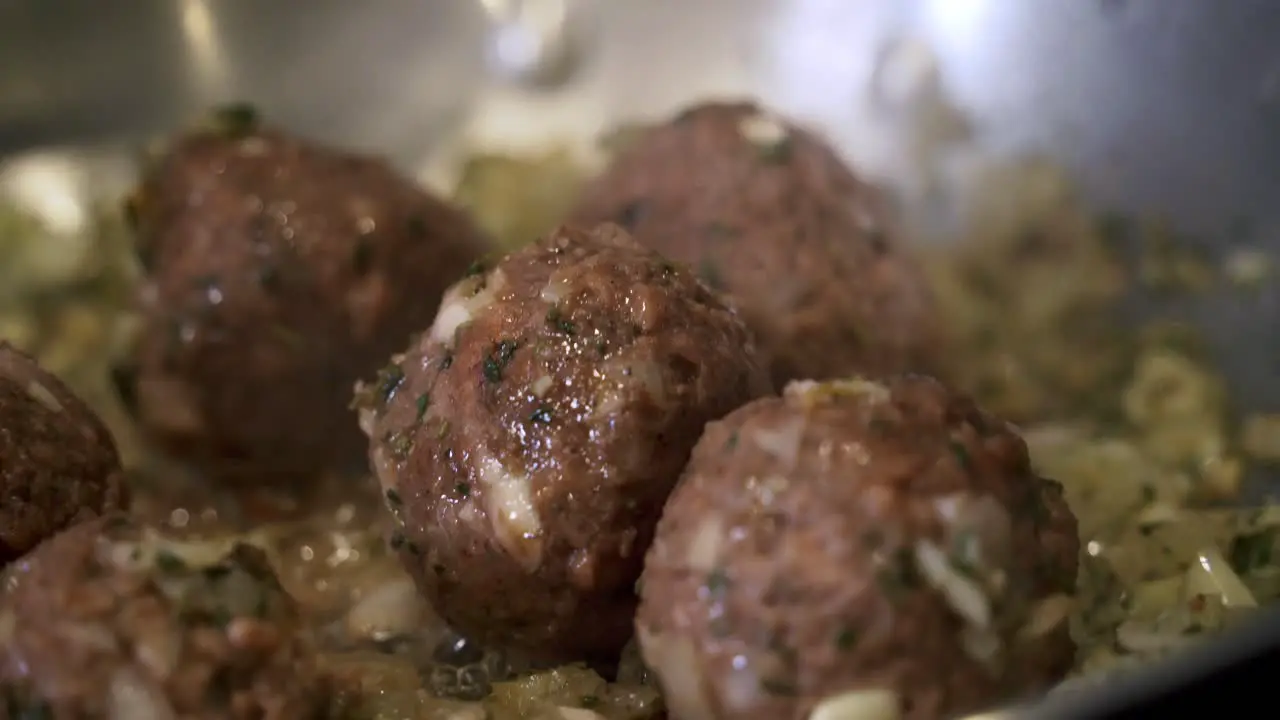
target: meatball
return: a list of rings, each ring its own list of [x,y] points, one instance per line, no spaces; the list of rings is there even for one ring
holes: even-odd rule
[[[7,564],[31,550],[44,539],[75,523],[127,505],[128,497],[117,449],[108,430],[94,412],[53,375],[40,368],[34,359],[0,340],[0,565]]]
[[[770,390],[763,365],[757,361],[752,338],[740,319],[692,274],[637,244],[620,227],[604,224],[592,230],[561,228],[450,288],[433,326],[403,355],[358,391],[362,425],[371,437],[371,460],[399,529],[392,540],[422,592],[454,628],[485,645],[507,649],[534,663],[582,660],[605,665],[616,661],[631,632],[636,580],[660,510],[705,423]]]
[[[821,139],[750,103],[711,103],[690,108],[668,123],[640,132],[588,188],[571,218],[584,223],[611,221],[623,225],[641,242],[694,267],[710,285],[729,294],[739,307],[767,357],[776,388],[793,379],[843,377],[856,372],[876,375],[905,370],[931,370],[939,335],[932,294],[919,267],[906,252],[880,191],[856,177]]]
[[[882,383],[866,380],[791,383],[779,397],[758,400],[708,426],[664,512],[645,562],[636,627],[643,658],[659,678],[674,716],[684,720],[801,720],[823,705],[834,719],[840,706],[895,705],[906,720],[949,717],[1044,688],[1070,670],[1075,650],[1066,623],[1076,576],[1079,544],[1075,519],[1063,501],[1061,486],[1034,474],[1026,446],[1010,425],[984,412],[969,399],[924,376],[895,376]]]
[[[298,618],[292,599],[282,590],[261,550],[240,544],[220,558],[202,548],[171,543],[115,514],[78,525],[52,538],[11,568],[6,593],[0,600],[0,718],[218,718],[288,720],[314,717],[327,700],[311,648],[296,631]]]
[[[443,290],[491,245],[466,215],[400,177],[383,161],[326,148],[253,123],[251,118],[182,135],[152,164],[128,206],[147,278],[141,297],[142,330],[133,361],[121,371],[122,384],[142,423],[162,448],[205,469],[216,480],[298,479],[324,469],[363,465],[364,443],[348,409],[351,383],[372,372],[433,317]]]

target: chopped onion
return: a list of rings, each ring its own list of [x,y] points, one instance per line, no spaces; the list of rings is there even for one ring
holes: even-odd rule
[[[1025,442],[1032,452],[1032,456],[1037,456],[1041,450],[1055,449],[1059,446],[1078,443],[1087,438],[1087,428],[1064,423],[1047,423],[1026,428],[1021,434]]]
[[[847,692],[824,700],[817,705],[809,716],[809,720],[898,720],[901,716],[901,703],[897,694],[891,690],[872,689]]]
[[[637,379],[651,401],[657,405],[664,406],[668,404],[670,400],[668,396],[668,384],[662,368],[657,363],[645,361],[631,363],[632,376]]]
[[[145,557],[140,544],[133,542],[117,542],[106,545],[105,561],[123,570],[137,570],[147,566],[151,563],[151,558]]]
[[[637,638],[644,657],[660,681],[671,715],[682,720],[717,720],[718,716],[704,695],[704,679],[700,664],[690,640],[676,635],[665,635],[648,632],[645,628],[637,628]]]
[[[146,633],[135,645],[135,654],[139,662],[156,677],[166,680],[176,671],[180,660],[182,640],[176,632],[171,631]],[[115,637],[110,637],[111,647],[115,646]],[[100,628],[105,634],[106,628]]]
[[[1073,598],[1065,594],[1055,594],[1043,599],[1034,605],[1030,612],[1029,617],[1020,632],[1020,637],[1024,639],[1032,639],[1044,636],[1058,627],[1069,618],[1075,607],[1075,602]]]
[[[817,381],[813,380],[793,380],[784,387],[783,393],[784,397],[795,397],[803,399],[807,397],[819,388],[821,384]]]
[[[789,132],[781,121],[765,113],[758,113],[742,119],[739,123],[739,131],[744,138],[754,145],[767,148],[776,146],[786,141]]]
[[[1186,579],[1182,576],[1174,576],[1135,584],[1129,591],[1129,608],[1128,617],[1132,619],[1154,620],[1171,608],[1179,605],[1186,594]]]
[[[760,701],[762,688],[761,674],[752,662],[738,664],[736,660],[723,676],[722,702],[725,710],[731,712],[746,712],[753,708]]]
[[[190,567],[205,567],[219,563],[229,554],[237,544],[246,541],[234,536],[226,536],[214,538],[185,540],[179,541],[163,537],[148,527],[145,540],[149,551],[146,555],[153,559],[156,553],[161,550],[174,554]]]
[[[569,279],[561,273],[556,273],[540,291],[540,299],[544,302],[551,305],[555,305],[562,301],[567,297],[570,286]]]
[[[965,653],[972,659],[989,668],[994,668],[1000,656],[1001,644],[1000,637],[990,630],[970,625],[961,629],[959,636],[960,644]]]
[[[915,555],[918,566],[930,584],[940,591],[954,610],[969,623],[980,628],[990,627],[992,616],[990,604],[983,590],[973,581],[963,576],[952,567],[944,552],[933,543],[922,539],[915,545]]]
[[[725,539],[724,524],[719,516],[713,515],[705,518],[698,527],[694,537],[688,546],[687,563],[690,569],[701,572],[710,572],[716,568]]]
[[[755,477],[750,478],[747,483],[747,490],[754,496],[757,503],[762,507],[767,507],[774,504],[780,494],[785,493],[791,481],[781,475],[772,475],[761,478]]]
[[[1150,527],[1166,524],[1177,520],[1181,514],[1178,508],[1168,502],[1155,502],[1143,509],[1134,520],[1139,526]]]
[[[27,385],[28,394],[39,403],[52,412],[59,413],[64,410],[63,406],[49,389],[42,384],[34,380],[30,380]]]
[[[258,157],[263,156],[269,151],[269,147],[266,141],[258,137],[250,137],[240,141],[237,145],[237,151],[240,156],[245,157]]]
[[[531,390],[535,397],[543,398],[553,385],[553,378],[549,375],[541,375],[531,386]]]
[[[863,397],[873,404],[880,404],[889,398],[889,389],[881,383],[857,377],[848,379],[818,382],[813,380],[799,380],[788,383],[783,392],[784,397],[793,397],[799,399],[803,405],[810,406],[825,398],[839,396]]]
[[[56,626],[57,632],[73,644],[99,651],[106,652],[115,651],[118,647],[117,638],[107,626],[100,624],[94,624],[75,622],[65,622]]]
[[[474,287],[467,281],[458,282],[446,292],[430,331],[430,339],[451,346],[457,330],[473,319],[496,300],[498,292],[506,285],[505,274],[499,269],[495,269],[488,277],[483,288],[472,295],[464,296],[464,288]]]
[[[463,502],[458,512],[458,518],[465,523],[473,527],[480,528],[483,523],[483,517],[474,502],[468,500]]]
[[[418,624],[421,616],[421,606],[416,588],[409,577],[398,577],[373,588],[368,592],[347,612],[346,625],[348,632],[357,637],[370,637],[411,632]]]
[[[567,707],[558,707],[557,710],[560,720],[607,720],[604,716],[592,710],[583,708]]]
[[[1257,608],[1258,604],[1252,593],[1230,566],[1217,548],[1208,547],[1198,552],[1198,563],[1189,567],[1187,572],[1188,592],[1205,592],[1220,595],[1222,604],[1227,607]]]
[[[605,418],[617,413],[624,407],[630,388],[638,388],[644,392],[653,403],[659,407],[666,406],[670,401],[668,394],[666,381],[661,367],[654,362],[637,360],[623,356],[608,359],[599,371],[601,379],[597,387],[595,404],[592,414],[593,419]]]
[[[965,560],[988,571],[986,575],[995,575],[1006,567],[1010,556],[1011,518],[1004,506],[995,497],[986,494],[976,497],[968,493],[960,492],[940,497],[934,501],[935,509],[941,519],[949,525],[952,533],[971,533],[978,542],[970,544],[969,548],[975,553],[975,557],[966,557]]]
[[[1116,638],[1119,644],[1127,650],[1140,653],[1161,653],[1182,648],[1194,642],[1196,638],[1183,635],[1180,631],[1154,629],[1143,623],[1135,621],[1128,621],[1121,624],[1116,630]]]
[[[149,684],[130,666],[115,671],[110,682],[108,705],[108,720],[176,720],[176,715],[161,691]]]
[[[543,530],[533,499],[530,479],[526,474],[513,472],[491,455],[483,455],[478,460],[479,478],[486,490],[487,505],[486,509],[498,540],[509,553],[527,567],[535,569],[540,562],[542,545],[540,537]]]
[[[787,468],[793,468],[798,458],[804,427],[804,420],[800,417],[794,417],[787,420],[776,428],[762,428],[755,431],[752,435],[752,440],[762,449],[774,456]]]
[[[598,398],[595,406],[592,412],[592,418],[595,419],[605,418],[616,414],[621,410],[625,403],[624,399],[621,393],[615,389],[611,389],[603,394],[603,399]]]

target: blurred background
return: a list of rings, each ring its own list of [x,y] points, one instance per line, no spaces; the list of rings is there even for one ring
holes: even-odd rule
[[[1224,218],[1253,217],[1264,234],[1277,188],[1280,152],[1280,56],[1267,29],[1280,22],[1280,6],[1261,0],[1209,4],[1192,0],[900,0],[431,0],[354,6],[339,0],[284,1],[265,6],[252,0],[143,0],[120,6],[61,0],[3,0],[0,17],[0,153],[75,140],[136,139],[189,118],[194,109],[230,99],[253,100],[285,124],[314,135],[383,152],[410,164],[423,161],[448,133],[483,109],[476,132],[492,140],[545,142],[549,130],[575,135],[639,117],[662,115],[694,98],[714,94],[753,94],[817,125],[860,164],[877,173],[900,177],[927,156],[927,164],[944,165],[955,156],[939,148],[975,143],[990,151],[1047,153],[1061,159],[1103,203],[1158,208],[1205,232],[1219,230]],[[562,73],[548,72],[568,44],[577,56]],[[498,56],[505,73],[487,73],[486,58]],[[532,88],[529,81],[549,78],[551,87]]]

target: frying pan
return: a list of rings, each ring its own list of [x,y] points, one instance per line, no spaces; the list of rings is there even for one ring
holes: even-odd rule
[[[1267,254],[1280,247],[1280,13],[1280,4],[1261,0],[1214,3],[1191,0],[442,0],[372,4],[330,0],[134,0],[128,3],[90,3],[73,0],[0,0],[0,190],[63,222],[74,223],[91,203],[116,196],[130,183],[134,148],[217,102],[249,100],[278,122],[319,139],[387,155],[409,172],[429,178],[460,136],[496,149],[534,147],[550,138],[587,138],[620,123],[660,117],[706,96],[752,95],[819,130],[858,168],[896,191],[923,241],[946,242],[979,167],[1033,154],[1060,164],[1097,209],[1160,217],[1177,229],[1179,240],[1215,262],[1242,248]],[[1130,305],[1134,319],[1169,316],[1200,327],[1239,411],[1280,411],[1280,333],[1280,293],[1271,283],[1252,293],[1212,293],[1174,299],[1134,291]],[[1275,477],[1248,477],[1245,497],[1256,502],[1279,488]],[[1067,717],[1089,704],[1074,698],[1033,711],[1036,717]],[[1227,649],[1187,661],[1202,671],[1223,662]],[[1135,697],[1123,682],[1108,697]],[[1249,649],[1227,636],[1224,648]],[[1275,637],[1255,630],[1250,639]]]

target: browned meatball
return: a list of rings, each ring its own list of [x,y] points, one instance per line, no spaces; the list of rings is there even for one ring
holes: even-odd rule
[[[690,273],[635,243],[622,229],[607,224],[590,231],[562,228],[451,288],[430,331],[361,391],[362,423],[371,438],[371,459],[400,528],[393,541],[424,594],[456,629],[482,643],[517,650],[533,661],[614,661],[631,632],[635,581],[660,510],[705,423],[768,391],[767,376],[755,356],[752,338],[737,316]]]
[[[112,436],[94,412],[54,376],[40,368],[34,359],[0,340],[0,567],[33,549],[38,543],[72,524],[127,505],[128,496],[117,451]]]
[[[750,103],[710,103],[690,108],[668,123],[643,131],[586,190],[571,218],[580,223],[611,221],[624,225],[641,242],[674,259],[690,263],[714,287],[730,294],[759,339],[761,350],[768,355],[775,386],[800,378],[834,378],[857,372],[874,374],[931,369],[938,336],[932,295],[917,264],[907,254],[880,191],[856,177],[821,139]]]
[[[1026,445],[1011,427],[930,378],[903,375],[880,384],[864,380],[792,383],[780,397],[757,401],[708,426],[666,507],[646,559],[636,626],[642,654],[661,682],[674,717],[680,720],[802,720],[826,700],[833,719],[839,704],[866,704],[871,690],[910,720],[946,718],[1046,687],[1069,671],[1075,650],[1066,623],[1077,570],[1077,526],[1057,483],[1038,477],[1030,467]]]
[[[328,699],[309,644],[298,634],[295,604],[278,583],[262,551],[239,544],[224,557],[199,559],[208,552],[168,542],[121,516],[111,515],[75,526],[43,544],[12,568],[0,607],[0,718],[11,720],[34,717],[67,720],[83,718],[161,718],[285,720],[316,718]]]
[[[363,442],[348,409],[351,383],[374,370],[433,317],[443,290],[490,246],[467,216],[401,177],[382,161],[323,147],[247,122],[238,125],[192,132],[176,139],[148,171],[130,206],[148,279],[142,294],[143,331],[125,384],[143,425],[172,453],[196,462],[221,479],[291,478],[363,461]]]

